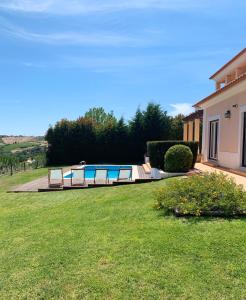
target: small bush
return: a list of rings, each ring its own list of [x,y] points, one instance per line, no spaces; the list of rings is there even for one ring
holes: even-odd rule
[[[198,143],[196,142],[173,141],[172,141],[151,141],[147,143],[147,153],[150,159],[150,163],[153,168],[156,168],[164,170],[164,157],[169,148],[175,145],[181,144],[187,146],[191,149],[193,156],[192,168],[193,168],[195,164],[197,159],[198,147]]]
[[[182,178],[171,181],[164,187],[157,192],[157,208],[162,209],[166,212],[174,212],[179,215],[191,215],[198,216],[203,215],[214,216],[218,215],[223,216],[230,216],[246,214],[246,192],[244,192],[243,187],[238,185],[230,178],[222,174],[215,173],[209,174],[207,173],[202,176],[193,176],[186,179]]]
[[[173,146],[166,152],[165,157],[165,171],[170,172],[188,172],[192,166],[193,156],[193,155],[189,147],[184,145],[177,145]]]

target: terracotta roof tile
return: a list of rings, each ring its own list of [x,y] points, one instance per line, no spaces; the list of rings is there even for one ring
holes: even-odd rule
[[[235,80],[232,81],[228,84],[222,88],[216,91],[207,97],[196,103],[193,107],[198,107],[202,104],[208,101],[219,94],[220,94],[226,91],[232,87],[246,79],[246,73],[245,73],[239,77]]]
[[[183,121],[192,121],[196,119],[202,119],[203,117],[203,110],[198,110],[194,112],[184,118]]]
[[[223,66],[215,73],[208,79],[212,79],[218,74],[222,71],[228,66],[242,55],[245,53],[246,53],[246,48],[245,48],[240,52],[228,62]]]

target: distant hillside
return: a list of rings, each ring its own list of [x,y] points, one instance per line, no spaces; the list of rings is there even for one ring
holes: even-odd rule
[[[45,142],[44,139],[44,137],[40,136],[37,137],[33,136],[8,136],[0,135],[0,143],[3,142],[5,144],[16,144],[30,142]]]
[[[47,143],[44,139],[44,137],[26,136],[7,136],[2,135],[1,137],[0,135],[0,157],[3,156],[9,156],[17,158],[21,161],[25,161],[29,159],[31,159],[37,156],[38,155],[44,155],[47,147]]]

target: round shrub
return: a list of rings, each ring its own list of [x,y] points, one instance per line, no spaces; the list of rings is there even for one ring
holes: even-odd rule
[[[193,155],[189,147],[184,145],[176,145],[168,149],[165,155],[165,171],[170,172],[185,172],[189,171],[192,166],[193,156]]]
[[[190,215],[197,216],[225,216],[246,215],[246,193],[243,188],[243,186],[238,186],[232,178],[226,176],[221,173],[217,173],[205,173],[201,176],[193,176],[186,178],[181,178],[170,181],[162,188],[157,193],[156,201],[157,199],[156,208],[163,209],[167,213],[172,212],[179,216],[186,216]]]

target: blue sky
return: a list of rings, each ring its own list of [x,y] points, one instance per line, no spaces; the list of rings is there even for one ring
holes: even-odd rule
[[[118,117],[122,116],[127,120],[132,117],[138,106],[144,108],[149,101],[160,103],[170,114],[189,113],[192,104],[215,90],[213,83],[207,78],[229,59],[246,46],[246,34],[245,1],[217,0],[36,0],[0,0],[0,134],[15,134],[38,135],[44,134],[49,125],[62,118],[75,119],[91,107],[102,106],[108,111],[113,110]]]

